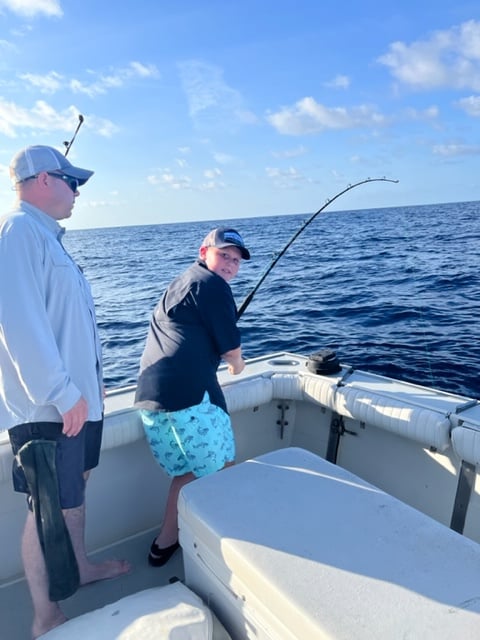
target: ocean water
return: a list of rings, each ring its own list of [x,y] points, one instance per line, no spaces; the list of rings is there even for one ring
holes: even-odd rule
[[[480,234],[480,201],[459,203],[335,212],[325,210],[300,234],[264,280],[239,322],[246,359],[271,352],[290,351],[306,355],[327,347],[336,351],[342,363],[361,369],[473,397],[480,398],[480,285],[479,262]],[[241,232],[253,258],[244,262],[231,285],[238,307],[277,255],[311,215],[301,214],[225,220],[68,231],[64,243],[84,271],[92,286],[104,352],[105,382],[107,389],[135,382],[151,312],[169,282],[195,259],[200,242],[209,230],[221,224],[229,224]]]

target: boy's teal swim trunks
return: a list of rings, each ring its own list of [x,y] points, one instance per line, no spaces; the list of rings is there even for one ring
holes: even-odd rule
[[[220,408],[210,402],[209,394],[206,392],[200,404],[181,410],[171,412],[161,411],[139,410],[142,420],[147,440],[156,459],[169,476],[179,476],[191,472],[198,478],[222,469],[226,463],[235,461],[235,443],[229,415]]]

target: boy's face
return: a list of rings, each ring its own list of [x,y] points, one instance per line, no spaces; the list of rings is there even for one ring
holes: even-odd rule
[[[209,247],[200,247],[200,257],[206,264],[208,268],[228,282],[238,273],[242,257],[241,250],[234,246],[228,246],[223,248]]]

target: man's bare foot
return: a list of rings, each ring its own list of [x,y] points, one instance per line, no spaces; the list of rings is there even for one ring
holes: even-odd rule
[[[124,560],[108,560],[98,564],[94,564],[90,563],[84,567],[80,569],[80,584],[83,585],[102,580],[111,579],[115,578],[130,572],[132,567],[128,561]]]
[[[55,617],[49,620],[41,621],[34,621],[32,627],[32,636],[33,640],[35,640],[41,636],[54,628],[59,626],[67,621],[69,619],[59,609]]]

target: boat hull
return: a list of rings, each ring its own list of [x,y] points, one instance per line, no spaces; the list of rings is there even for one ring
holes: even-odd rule
[[[276,451],[297,448],[305,450],[370,484],[478,544],[480,540],[480,501],[477,469],[480,462],[480,406],[477,400],[395,380],[342,366],[341,372],[331,375],[316,375],[308,370],[306,358],[296,354],[278,353],[250,360],[240,376],[231,376],[225,367],[221,367],[218,374],[232,419],[236,445],[236,462],[240,463]],[[138,413],[133,407],[134,387],[110,391],[106,398],[104,434],[100,464],[92,473],[87,486],[87,550],[104,558],[113,547],[116,557],[125,548],[134,563],[145,563],[149,545],[162,521],[170,480],[155,461],[146,442]],[[19,598],[8,595],[24,583],[19,544],[27,511],[24,496],[13,492],[11,484],[12,452],[5,438],[0,444],[0,609],[3,621],[11,620],[12,630],[9,637],[27,637],[17,633],[19,624],[28,625],[28,615],[20,620],[14,604]],[[175,567],[174,577],[184,578],[182,567],[175,558],[153,576],[144,568],[121,580],[121,595],[132,593],[172,577],[171,568]],[[70,615],[75,615],[119,598],[119,593],[106,583],[98,586],[99,599],[88,599],[88,590],[81,590],[67,602]]]

